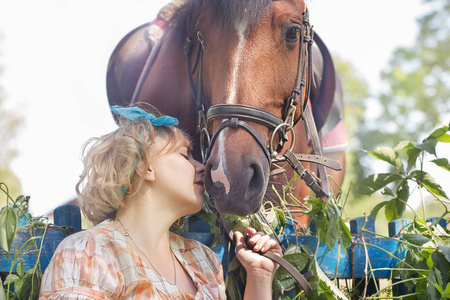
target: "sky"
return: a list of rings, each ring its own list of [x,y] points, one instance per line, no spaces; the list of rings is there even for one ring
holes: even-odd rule
[[[170,1],[164,0],[44,0],[40,1],[26,0],[14,1],[0,0],[0,65],[4,71],[0,76],[0,85],[6,93],[5,107],[23,118],[24,122],[13,145],[18,151],[18,155],[10,164],[11,169],[20,180],[23,194],[31,196],[30,209],[34,215],[45,214],[75,197],[75,187],[82,170],[81,154],[84,143],[91,137],[103,135],[117,128],[110,114],[106,94],[106,68],[111,53],[122,37],[136,27],[154,19],[159,9]],[[390,57],[395,48],[412,45],[418,30],[416,18],[428,10],[419,0],[386,0],[372,1],[350,0],[310,0],[309,5],[311,22],[333,54],[352,64],[358,72],[369,84],[371,91],[375,93],[381,89],[380,71],[387,66]]]

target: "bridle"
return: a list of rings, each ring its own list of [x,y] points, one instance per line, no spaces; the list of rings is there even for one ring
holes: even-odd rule
[[[220,132],[226,128],[241,128],[246,130],[254,139],[262,150],[270,166],[274,162],[287,161],[318,197],[325,199],[329,196],[329,186],[325,166],[338,170],[342,168],[339,163],[322,156],[320,141],[310,108],[307,104],[309,96],[312,74],[312,57],[313,31],[309,21],[308,8],[302,14],[303,18],[299,40],[299,55],[296,79],[291,94],[285,101],[282,118],[259,108],[240,104],[219,104],[210,106],[205,96],[203,86],[203,51],[207,44],[206,38],[197,28],[197,39],[187,39],[185,47],[185,57],[190,87],[196,103],[198,114],[197,129],[200,136],[200,145],[203,163],[206,163],[212,148]],[[315,155],[300,155],[292,153],[294,142],[294,126],[300,119],[304,119]],[[268,148],[266,143],[248,122],[253,122],[266,126],[272,132]],[[317,163],[321,184],[302,166],[301,161],[306,161]],[[289,149],[285,151],[283,155],[279,155],[288,139],[289,132],[292,138]],[[213,120],[223,120],[211,136],[210,132]],[[198,70],[197,87],[195,87],[193,76]],[[196,48],[193,65],[191,61],[194,48]],[[300,109],[300,116],[295,118],[297,109]]]

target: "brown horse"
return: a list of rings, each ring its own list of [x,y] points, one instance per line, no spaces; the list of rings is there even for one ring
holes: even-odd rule
[[[256,114],[260,111],[269,113],[276,118],[282,118],[286,113],[286,103],[293,93],[293,87],[298,75],[302,50],[306,43],[302,43],[306,6],[303,0],[176,0],[160,12],[159,18],[134,30],[122,39],[111,56],[107,74],[108,97],[110,105],[128,106],[140,102],[150,103],[165,114],[178,117],[181,127],[193,137],[198,137],[198,120],[200,105],[207,111],[209,107],[224,103],[239,108],[250,106]],[[273,175],[269,181],[271,165],[266,154],[272,155],[261,146],[268,147],[274,130],[260,122],[246,118],[244,124],[237,119],[228,121],[226,128],[219,128],[226,120],[222,111],[219,117],[208,121],[207,133],[212,133],[219,129],[207,154],[206,169],[206,188],[215,200],[217,208],[221,213],[240,215],[252,214],[260,208],[264,197],[277,202],[268,185],[276,182],[278,188],[284,180],[284,174]],[[324,135],[342,124],[342,94],[329,52],[319,37],[314,35],[313,60],[300,65],[313,68],[313,73],[303,79],[311,81],[310,100],[316,128]],[[309,153],[308,136],[303,122],[299,122],[294,126],[295,140],[292,153]],[[299,94],[301,101],[292,115],[294,120],[298,122],[308,95],[308,89],[302,89]],[[295,180],[294,196],[300,199],[311,194],[303,181]],[[344,165],[345,151],[336,147],[328,156]],[[194,138],[194,153],[200,159],[200,139]],[[330,172],[339,184],[343,179],[343,172]],[[161,38],[154,40],[155,32],[163,33]],[[292,170],[287,170],[287,178],[293,175]],[[315,168],[307,163],[302,164],[307,168]],[[283,135],[277,133],[275,140]]]

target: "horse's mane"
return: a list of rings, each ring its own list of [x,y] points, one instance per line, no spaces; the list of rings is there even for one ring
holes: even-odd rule
[[[251,25],[255,24],[267,6],[277,0],[209,0],[208,3],[210,10],[210,17],[213,18],[215,24],[220,24],[226,30],[233,30],[235,24],[244,21]],[[174,14],[172,20],[175,28],[173,34],[187,36],[190,38],[195,38],[195,32],[197,20],[201,12],[204,0],[189,0]]]
[[[237,22],[244,20],[250,24],[254,24],[258,19],[266,7],[271,4],[273,0],[210,0],[209,3],[213,16],[225,27],[231,26]]]

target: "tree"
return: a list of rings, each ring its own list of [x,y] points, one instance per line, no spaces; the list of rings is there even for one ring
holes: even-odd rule
[[[393,54],[388,68],[382,72],[382,78],[390,87],[378,97],[382,113],[375,119],[364,124],[360,133],[363,149],[372,149],[381,144],[393,146],[402,140],[420,140],[427,133],[446,122],[450,108],[450,54],[450,0],[424,0],[424,3],[433,4],[429,12],[418,19],[420,30],[413,47],[398,48]],[[370,136],[372,139],[363,139],[364,136]]]
[[[20,194],[20,184],[18,178],[10,171],[9,165],[12,160],[17,154],[17,152],[14,147],[13,142],[22,122],[21,118],[16,114],[7,110],[5,106],[6,95],[0,84],[0,160],[0,182],[5,182],[9,188],[10,195],[14,198]],[[0,208],[5,204],[0,201]],[[2,69],[0,65],[0,76],[2,73]],[[1,34],[0,36],[0,43],[1,41]]]
[[[367,171],[367,166],[363,162],[368,159],[366,154],[362,149],[362,139],[360,133],[360,129],[365,123],[364,115],[366,108],[364,105],[370,96],[368,83],[365,80],[351,64],[342,60],[338,57],[332,57],[341,80],[343,91],[345,107],[345,120],[348,136],[348,146],[346,156],[346,171],[344,183],[341,187],[343,192],[344,199],[346,199],[346,207],[351,207],[351,209],[344,209],[347,218],[359,217],[367,212],[367,202],[361,200],[362,196],[356,193],[355,187],[362,179]]]

